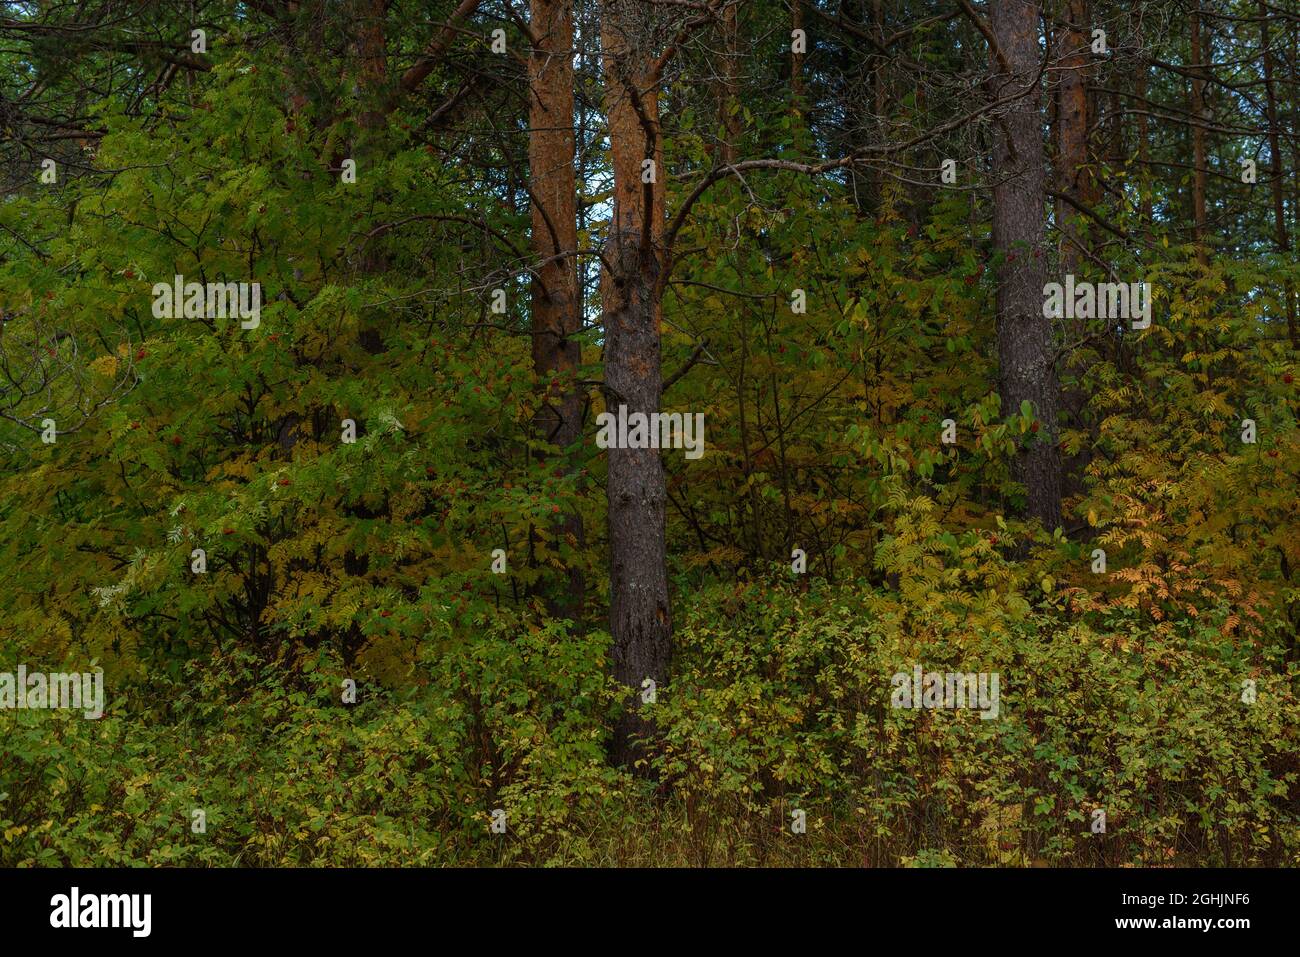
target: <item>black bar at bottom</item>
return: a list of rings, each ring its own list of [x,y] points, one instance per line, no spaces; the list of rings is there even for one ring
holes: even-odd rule
[[[1193,934],[1228,945],[1255,931],[1284,932],[1294,920],[1294,872],[1283,870],[456,870],[270,870],[54,869],[0,871],[0,930],[7,945],[38,937],[88,943],[113,940],[125,946],[186,943],[372,944],[393,934],[425,935],[486,934],[494,948],[513,941],[532,948],[544,941],[643,941],[648,946],[663,945],[688,933],[771,945],[773,934],[869,936],[892,930],[909,935],[945,932],[994,930],[1001,935],[1027,932],[1071,942],[1085,938],[1184,939]]]

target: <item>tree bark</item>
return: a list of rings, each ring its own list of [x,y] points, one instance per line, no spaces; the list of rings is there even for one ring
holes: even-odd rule
[[[1153,211],[1151,179],[1149,123],[1147,109],[1137,110],[1136,125],[1138,176],[1140,195],[1139,218],[1142,225],[1144,235],[1149,241],[1153,219]],[[1142,58],[1138,64],[1134,82],[1134,94],[1139,103],[1144,103],[1147,95],[1147,80],[1149,69],[1144,43]]]
[[[1292,166],[1291,167],[1293,227],[1300,232],[1300,137],[1293,135],[1290,139]],[[1288,64],[1288,77],[1300,77],[1300,22],[1291,22]],[[1293,94],[1291,98],[1290,128],[1293,132],[1300,128],[1300,97]],[[1295,336],[1292,340],[1292,347],[1300,349]]]
[[[792,0],[791,11],[792,44],[791,61],[791,96],[792,110],[797,113],[803,109],[803,63],[806,53],[793,52],[793,31],[804,29],[804,18],[802,4],[802,0]]]
[[[355,157],[362,175],[368,175],[371,167],[369,160],[375,154],[377,141],[381,138],[386,114],[382,106],[387,78],[387,49],[385,29],[387,0],[357,0],[357,57],[359,62],[360,96],[361,101],[358,122],[360,131],[355,148]],[[388,267],[381,236],[364,248],[359,265],[361,274],[372,275],[381,273]],[[362,345],[372,353],[383,351],[382,330],[368,327],[362,330]]]
[[[1285,253],[1290,250],[1290,242],[1286,226],[1283,177],[1277,107],[1267,5],[1266,0],[1259,0],[1260,27],[1268,125],[1268,135],[1271,163],[1270,175],[1275,224],[1275,240],[1279,252]],[[1293,348],[1300,348],[1297,326],[1296,306],[1291,283],[1287,281],[1283,291],[1289,340]]]
[[[738,146],[741,134],[741,121],[739,112],[739,36],[736,5],[727,5],[722,12],[723,52],[719,101],[724,139],[721,152],[723,163],[730,165],[738,160]]]
[[[1088,140],[1089,118],[1087,90],[1087,71],[1090,51],[1088,37],[1082,32],[1088,16],[1086,0],[1068,0],[1066,14],[1070,25],[1057,31],[1060,46],[1056,125],[1057,166],[1056,172],[1057,190],[1091,206],[1090,171],[1088,163]],[[1064,272],[1075,272],[1081,257],[1083,238],[1076,225],[1079,214],[1063,200],[1058,200],[1056,213],[1061,232],[1061,264]]]
[[[662,148],[659,135],[657,78],[647,46],[651,33],[646,6],[633,0],[604,0],[602,28],[606,111],[614,179],[614,211],[605,248],[606,271],[602,284],[605,343],[604,366],[607,406],[613,412],[625,404],[628,414],[658,412],[662,384],[658,292],[663,227]],[[664,685],[670,665],[671,623],[666,566],[665,523],[666,483],[658,449],[610,448],[607,453],[607,488],[610,549],[610,616],[613,668],[616,679],[631,689],[640,689],[645,678]],[[652,730],[640,713],[641,698],[635,694],[616,724],[611,756],[620,763],[632,763],[640,752],[633,739]],[[654,160],[655,182],[643,182],[644,160]]]
[[[539,264],[533,278],[531,294],[532,353],[535,372],[547,397],[535,423],[539,439],[569,451],[581,438],[583,397],[578,384],[581,350],[577,338],[582,321],[576,252],[578,247],[576,197],[574,113],[573,24],[571,0],[531,0],[530,28],[534,41],[529,58],[529,154],[532,252]],[[548,602],[552,615],[577,619],[581,614],[586,583],[580,567],[566,567],[567,586],[562,598]],[[557,539],[570,538],[574,548],[584,545],[584,531],[581,515],[574,512],[552,526],[551,533]],[[569,462],[564,467],[571,472],[574,466]]]
[[[1021,93],[999,116],[994,150],[993,241],[1000,260],[996,305],[1001,399],[1004,414],[1018,413],[1022,400],[1030,401],[1041,431],[1026,433],[1029,442],[1018,452],[1013,464],[1014,477],[1027,488],[1027,514],[1051,530],[1060,523],[1061,463],[1057,441],[1057,385],[1053,362],[1052,321],[1043,315],[1044,175],[1038,31],[1039,11],[1037,0],[993,0],[989,5],[991,30],[996,46],[991,52],[992,94],[999,98]]]
[[[1090,207],[1095,203],[1092,172],[1089,162],[1089,139],[1090,117],[1088,90],[1090,55],[1089,35],[1084,32],[1089,21],[1088,0],[1068,0],[1065,13],[1067,25],[1056,30],[1058,76],[1054,130],[1056,145],[1055,179],[1057,192]],[[1084,231],[1078,227],[1083,218],[1076,207],[1058,198],[1055,211],[1060,246],[1059,261],[1061,274],[1078,274],[1087,248]],[[1072,354],[1068,358],[1060,404],[1063,421],[1073,428],[1084,427],[1088,398],[1080,384],[1086,371],[1081,359]],[[1071,491],[1077,491],[1089,458],[1085,448],[1079,454],[1062,462],[1062,484]],[[1088,320],[1076,318],[1063,332],[1067,342],[1083,343],[1088,331]]]
[[[1203,265],[1207,264],[1208,258],[1205,246],[1207,228],[1206,207],[1207,168],[1204,121],[1205,103],[1204,99],[1205,83],[1200,77],[1205,69],[1202,41],[1199,2],[1193,5],[1190,16],[1190,48],[1191,68],[1197,75],[1190,80],[1194,171],[1193,177],[1192,214],[1197,260]]]

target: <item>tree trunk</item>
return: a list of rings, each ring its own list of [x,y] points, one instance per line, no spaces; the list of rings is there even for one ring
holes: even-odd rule
[[[1153,211],[1151,179],[1149,122],[1148,122],[1146,98],[1149,67],[1144,43],[1142,57],[1138,65],[1134,83],[1134,96],[1139,105],[1136,118],[1137,155],[1138,165],[1137,171],[1140,194],[1139,218],[1141,222],[1144,236],[1150,241]]]
[[[1293,228],[1300,233],[1300,137],[1294,135],[1290,138],[1292,165],[1292,204]],[[1287,76],[1294,78],[1300,75],[1300,26],[1300,22],[1293,22],[1291,26]],[[1291,119],[1290,128],[1293,133],[1300,128],[1300,97],[1293,94],[1291,98]],[[1293,348],[1300,349],[1300,345],[1293,336],[1292,341]]]
[[[1066,11],[1067,25],[1056,30],[1058,49],[1055,53],[1059,73],[1054,124],[1056,147],[1055,179],[1057,192],[1086,205],[1094,204],[1093,180],[1089,160],[1089,102],[1087,86],[1090,61],[1090,39],[1084,31],[1089,19],[1087,0],[1068,0]],[[1057,199],[1056,218],[1060,243],[1059,261],[1061,274],[1078,274],[1087,248],[1085,235],[1079,227],[1082,215],[1065,200]],[[1086,371],[1081,359],[1072,354],[1068,356],[1060,406],[1063,421],[1073,428],[1083,428],[1088,398],[1080,384]],[[1077,491],[1089,458],[1086,448],[1062,464],[1062,482],[1071,491]],[[1088,320],[1076,318],[1062,333],[1068,343],[1084,343],[1088,330]]]
[[[531,0],[530,27],[535,43],[529,58],[529,151],[532,251],[539,265],[532,281],[531,309],[533,365],[548,399],[534,422],[540,439],[567,451],[581,440],[582,393],[578,384],[581,348],[574,336],[581,330],[582,316],[577,267],[577,229],[574,114],[573,24],[570,0]],[[565,596],[549,603],[552,615],[577,619],[581,613],[586,585],[580,567],[568,566]],[[556,540],[568,538],[576,549],[584,544],[582,516],[573,512],[551,527]]]
[[[357,47],[363,101],[358,119],[359,125],[363,130],[372,131],[380,128],[384,120],[384,113],[382,108],[384,89],[387,79],[386,46],[385,27],[387,0],[359,0],[356,13],[357,33]]]
[[[1273,76],[1273,57],[1271,52],[1267,2],[1260,0],[1258,7],[1261,20],[1261,37],[1263,52],[1263,69],[1265,84],[1269,144],[1271,161],[1270,175],[1275,224],[1275,238],[1279,252],[1286,253],[1290,248],[1285,216],[1284,187],[1276,97]],[[1289,339],[1293,348],[1300,348],[1297,326],[1296,309],[1291,282],[1286,282],[1283,291]]]
[[[792,46],[791,59],[791,99],[793,111],[797,113],[803,110],[803,64],[806,53],[793,52],[793,32],[804,29],[804,18],[802,4],[802,0],[792,0],[791,11]]]
[[[1190,81],[1192,124],[1194,173],[1193,177],[1192,212],[1197,259],[1203,266],[1209,261],[1205,245],[1207,228],[1206,211],[1207,166],[1204,122],[1205,102],[1204,98],[1205,84],[1200,77],[1205,69],[1201,31],[1199,2],[1193,6],[1190,16],[1190,49],[1191,67],[1197,75]]]
[[[651,415],[658,410],[661,390],[659,304],[656,300],[663,228],[662,149],[659,138],[657,77],[652,72],[646,7],[635,0],[604,0],[602,30],[606,108],[614,181],[614,211],[605,248],[606,272],[602,284],[605,341],[604,374],[608,410]],[[610,448],[607,453],[607,486],[610,551],[610,615],[613,667],[615,679],[632,689],[640,689],[647,677],[660,686],[667,680],[670,658],[671,624],[666,565],[665,526],[666,483],[658,449]],[[639,714],[641,698],[634,695],[616,724],[611,756],[620,763],[630,763],[639,755],[633,736],[648,734],[652,727]],[[654,160],[654,182],[643,182],[646,159]]]
[[[720,120],[725,135],[721,153],[724,164],[731,165],[737,162],[741,127],[739,92],[739,36],[736,5],[728,5],[722,10],[723,49],[723,62],[721,67],[720,102]]]
[[[1041,431],[1026,433],[1028,441],[1013,463],[1014,477],[1027,488],[1027,514],[1052,530],[1060,521],[1061,463],[1057,442],[1057,386],[1053,363],[1052,323],[1043,313],[1044,163],[1039,82],[1038,3],[1021,0],[994,0],[989,4],[991,32],[1005,60],[1004,68],[995,49],[992,56],[992,94],[1000,98],[1023,92],[1000,114],[994,150],[993,241],[1001,262],[996,300],[1001,399],[1004,414],[1018,413],[1022,400],[1030,401]]]
[[[1058,58],[1059,74],[1056,126],[1057,166],[1056,173],[1057,191],[1086,204],[1091,198],[1088,147],[1089,116],[1087,90],[1087,71],[1090,51],[1088,37],[1082,32],[1087,20],[1087,0],[1069,0],[1066,12],[1070,25],[1057,31],[1061,51]],[[1061,264],[1063,272],[1075,272],[1080,261],[1083,239],[1076,225],[1080,214],[1063,200],[1058,200],[1056,214],[1061,233]]]
[[[354,155],[360,175],[371,175],[370,159],[377,154],[377,143],[382,139],[385,117],[383,106],[387,76],[387,54],[385,28],[387,0],[357,0],[356,11],[357,30],[356,51],[359,63],[360,107],[358,118],[359,133],[354,149]],[[362,250],[358,269],[364,276],[383,273],[388,266],[382,237],[377,237]],[[383,330],[374,324],[367,323],[359,334],[363,348],[374,354],[384,351]]]

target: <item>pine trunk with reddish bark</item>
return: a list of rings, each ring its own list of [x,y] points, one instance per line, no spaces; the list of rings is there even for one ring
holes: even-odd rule
[[[582,439],[582,395],[578,381],[582,350],[576,337],[583,321],[577,267],[577,230],[574,113],[573,25],[571,0],[531,0],[530,29],[533,39],[528,64],[529,92],[529,156],[532,252],[537,262],[532,284],[531,305],[532,360],[547,400],[534,423],[540,440],[569,451]],[[581,568],[568,566],[563,596],[549,601],[551,614],[576,620],[582,613],[585,585]],[[549,532],[554,540],[567,540],[575,550],[585,544],[581,515],[572,512],[553,524]],[[560,468],[571,472],[574,466],[567,461]]]

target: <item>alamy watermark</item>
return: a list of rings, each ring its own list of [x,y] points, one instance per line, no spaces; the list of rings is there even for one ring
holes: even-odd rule
[[[599,431],[596,438],[597,446],[602,449],[617,448],[653,449],[684,448],[686,459],[699,459],[704,452],[704,413],[628,413],[626,405],[620,405],[616,414],[609,412],[600,413],[596,420]]]
[[[894,688],[891,701],[893,708],[968,709],[979,710],[981,720],[997,719],[1000,713],[999,701],[1000,673],[926,672],[918,663],[911,672],[897,672],[890,681]]]
[[[1072,274],[1066,274],[1064,283],[1048,282],[1043,288],[1044,301],[1043,314],[1045,318],[1087,319],[1092,318],[1129,320],[1133,329],[1137,330],[1149,328],[1152,316],[1152,297],[1150,284],[1145,282],[1129,283],[1107,283],[1077,282]]]
[[[0,672],[0,710],[23,709],[59,709],[82,710],[85,718],[94,720],[102,717],[104,712],[103,671],[62,673],[28,672],[26,665],[18,665],[16,672]]]
[[[153,284],[152,293],[154,299],[152,311],[155,318],[239,318],[243,329],[256,329],[260,324],[261,290],[260,283],[228,282],[186,283],[183,276],[177,274],[171,284],[161,282]]]
[[[73,886],[68,894],[56,894],[51,899],[50,927],[58,929],[96,928],[121,928],[130,929],[134,938],[146,938],[151,934],[151,894],[104,894],[82,893],[79,887]]]

